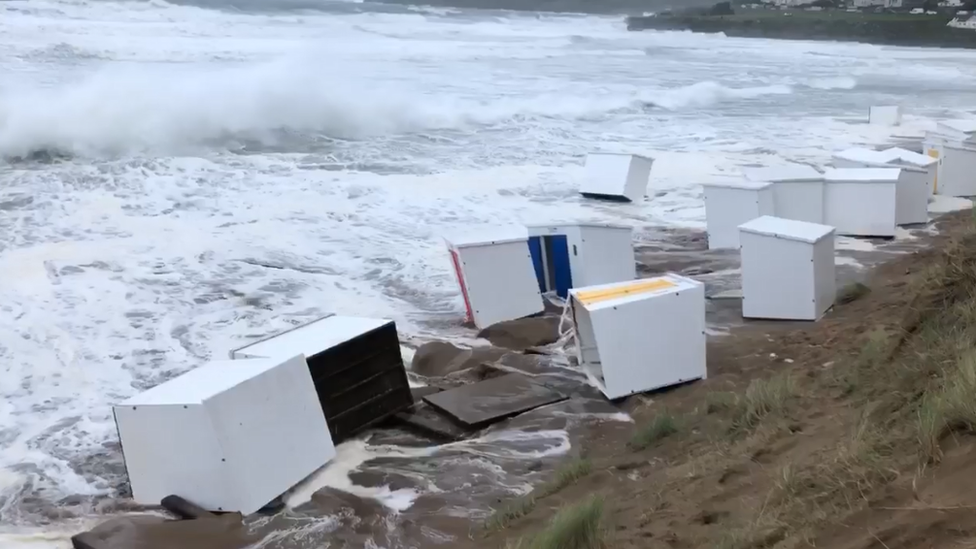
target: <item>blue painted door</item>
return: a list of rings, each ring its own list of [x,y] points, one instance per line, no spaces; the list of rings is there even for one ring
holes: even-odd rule
[[[570,264],[569,249],[566,235],[552,235],[546,240],[549,240],[546,252],[552,285],[560,297],[565,298],[568,296],[568,290],[572,288],[572,276]]]
[[[545,259],[542,248],[542,237],[537,236],[528,238],[528,244],[530,253],[540,290],[543,294],[549,290],[546,279],[546,271],[544,263]]]

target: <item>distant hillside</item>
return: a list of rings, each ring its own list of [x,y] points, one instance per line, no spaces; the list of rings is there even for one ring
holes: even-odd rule
[[[634,16],[626,18],[628,30],[680,30],[704,33],[723,33],[727,36],[778,39],[848,41],[899,46],[976,48],[976,31],[947,27],[951,15],[912,15],[905,13],[848,12],[840,10],[812,11],[742,10],[737,13],[720,15],[679,13],[648,17]]]
[[[572,13],[611,14],[633,14],[637,15],[647,12],[658,12],[669,9],[709,6],[714,4],[716,0],[547,0],[375,0],[384,3],[407,5],[422,5],[444,7],[473,8]]]

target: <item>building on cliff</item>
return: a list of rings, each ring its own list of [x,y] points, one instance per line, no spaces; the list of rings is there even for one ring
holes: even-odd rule
[[[969,16],[965,17],[955,17],[946,25],[950,27],[971,30],[976,30],[976,16]]]

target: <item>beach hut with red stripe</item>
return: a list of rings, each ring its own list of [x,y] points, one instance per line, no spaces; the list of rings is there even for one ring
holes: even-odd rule
[[[451,261],[464,301],[467,321],[482,329],[500,322],[522,318],[543,312],[544,306],[528,244],[528,235],[525,228],[513,227],[489,233],[481,233],[445,238]]]

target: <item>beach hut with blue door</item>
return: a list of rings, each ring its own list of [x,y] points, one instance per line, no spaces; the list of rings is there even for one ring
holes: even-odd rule
[[[554,292],[565,299],[570,288],[634,280],[636,276],[636,264],[633,247],[632,230],[629,226],[604,223],[568,223],[540,224],[528,225],[528,244],[540,292]]]

